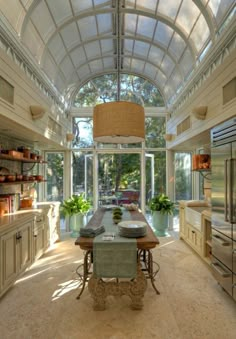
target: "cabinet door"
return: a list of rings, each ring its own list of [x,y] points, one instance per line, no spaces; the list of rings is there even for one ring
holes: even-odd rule
[[[180,232],[180,236],[181,238],[185,238],[186,234],[185,225],[185,208],[182,206],[180,206],[179,211],[179,218]]]
[[[20,260],[19,265],[19,272],[24,271],[32,262],[32,232],[33,222],[28,222],[21,227],[18,233],[19,233],[20,237],[20,242],[18,243],[19,247],[19,256]]]
[[[41,256],[44,252],[45,248],[45,242],[44,227],[44,223],[40,223],[39,225],[38,223],[36,227],[35,225],[34,234],[34,258],[35,260]]]
[[[1,237],[1,251],[2,249],[1,257],[2,257],[1,261],[2,281],[1,280],[2,291],[8,288],[15,281],[17,274],[17,242],[20,241],[16,239],[17,237],[16,230],[9,232]]]

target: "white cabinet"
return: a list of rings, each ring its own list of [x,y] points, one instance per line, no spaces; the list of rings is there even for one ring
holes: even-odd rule
[[[22,223],[22,225],[5,233],[0,236],[0,245],[1,253],[0,260],[1,266],[0,270],[1,272],[0,295],[2,295],[14,282],[21,272],[22,273],[32,262],[32,238],[33,218],[32,220]]]
[[[13,215],[0,218],[0,296],[2,296],[14,283],[21,273],[22,273],[50,247],[54,242],[60,240],[60,218],[59,209],[60,203],[54,202],[56,203],[43,202],[39,208],[26,211],[24,210],[25,213],[17,212]]]
[[[45,222],[45,218],[43,214],[41,214],[35,217],[33,232],[33,259],[36,260],[45,252],[46,246],[45,234],[47,234],[47,232]]]
[[[187,207],[186,202],[181,202],[179,211],[180,239],[184,240],[187,244],[191,246],[201,257],[203,259],[209,264],[211,263],[211,214],[210,210],[208,206],[204,206],[193,208],[192,213],[190,209]],[[200,213],[196,221],[196,213]],[[191,224],[188,219],[192,219],[193,221]],[[192,218],[187,217],[189,213]]]

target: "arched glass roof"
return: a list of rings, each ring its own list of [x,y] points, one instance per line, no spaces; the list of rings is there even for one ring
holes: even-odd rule
[[[67,100],[71,100],[78,91],[86,82],[95,77],[104,74],[116,74],[119,69],[123,73],[141,76],[157,86],[162,94],[166,103],[170,102],[176,95],[203,58],[206,47],[211,48],[217,43],[217,38],[227,18],[235,5],[235,0],[89,0],[0,0],[0,9],[2,16],[1,25],[8,26],[15,34],[20,43],[24,45],[45,76]]]

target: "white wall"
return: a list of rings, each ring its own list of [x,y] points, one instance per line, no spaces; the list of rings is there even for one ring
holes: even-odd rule
[[[70,129],[70,121],[63,116],[63,112],[59,111],[52,99],[46,95],[37,87],[36,83],[32,81],[20,67],[12,60],[12,56],[8,56],[4,51],[0,49],[0,75],[14,87],[14,104],[12,105],[0,98],[0,110],[1,124],[3,124],[2,116],[10,119],[16,123],[22,125],[23,127],[41,135],[50,141],[51,140],[59,146],[61,147],[68,148],[68,144],[66,141],[66,134]],[[33,120],[30,111],[30,105],[39,105],[46,108],[46,112],[42,119]],[[50,116],[57,124],[61,126],[61,134],[51,132],[48,128],[48,122]]]
[[[210,141],[209,134],[201,134],[206,130],[211,128],[219,123],[236,115],[236,97],[228,103],[223,106],[223,94],[222,87],[225,85],[236,76],[236,49],[234,49],[230,55],[225,58],[224,63],[217,67],[212,73],[210,77],[203,82],[202,86],[195,91],[183,105],[183,106],[176,111],[168,122],[167,125],[167,133],[175,135],[172,141],[168,143],[168,149],[178,149],[179,146],[185,150],[198,148]],[[176,129],[178,124],[190,115],[191,118],[191,128],[180,135],[176,137]],[[208,107],[207,115],[205,120],[198,120],[191,114],[193,107],[206,106]],[[193,142],[185,142],[193,137]]]

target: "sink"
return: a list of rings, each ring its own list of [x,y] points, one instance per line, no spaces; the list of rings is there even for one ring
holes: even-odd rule
[[[195,207],[185,207],[185,218],[186,222],[192,225],[200,231],[201,231],[201,213],[205,210],[210,210],[210,208],[206,206],[201,206],[197,207],[193,206]]]

